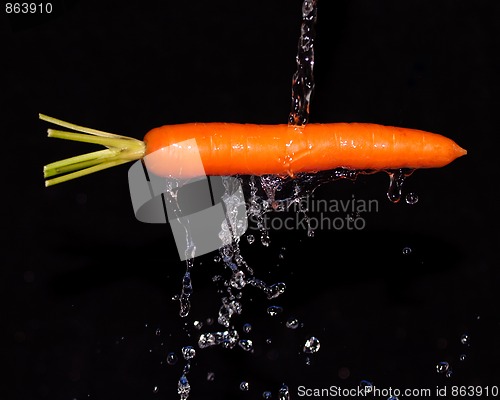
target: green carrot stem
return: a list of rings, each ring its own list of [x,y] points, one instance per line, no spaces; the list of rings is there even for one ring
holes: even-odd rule
[[[66,128],[71,129],[81,133],[50,129],[48,131],[48,136],[50,137],[101,145],[106,147],[107,149],[84,154],[51,163],[44,166],[44,177],[52,179],[46,179],[45,184],[49,186],[64,182],[105,169],[128,162],[140,159],[145,155],[145,142],[129,137],[110,133],[80,126],[41,114],[39,114],[40,119]]]

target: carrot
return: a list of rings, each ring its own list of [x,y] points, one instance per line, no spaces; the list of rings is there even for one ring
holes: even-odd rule
[[[452,140],[440,135],[419,130],[363,123],[308,124],[304,126],[240,124],[230,123],[195,123],[168,125],[153,129],[146,134],[144,141],[73,125],[41,114],[40,119],[84,133],[49,130],[49,136],[105,145],[107,149],[50,164],[44,167],[47,186],[65,181],[116,165],[143,158],[149,171],[161,176],[188,178],[200,173],[194,166],[197,159],[201,158],[206,175],[230,175],[241,174],[258,175],[271,174],[292,176],[301,172],[314,172],[342,167],[355,170],[381,170],[405,168],[433,168],[445,166],[467,152]],[[182,143],[190,139],[196,139],[196,148]]]

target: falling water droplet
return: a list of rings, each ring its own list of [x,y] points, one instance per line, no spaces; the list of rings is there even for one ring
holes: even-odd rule
[[[238,343],[241,348],[246,351],[252,351],[253,349],[253,344],[252,340],[246,339],[240,339]]]
[[[449,364],[450,363],[442,361],[444,362],[439,362],[436,366],[436,368],[437,372],[441,374],[446,373],[449,369]]]
[[[242,289],[246,284],[245,275],[243,271],[239,270],[238,270],[233,273],[233,274],[230,280],[230,285],[236,289]]]
[[[286,286],[284,282],[278,282],[267,287],[265,290],[268,299],[273,299],[279,296],[285,292],[286,288]]]
[[[268,247],[270,246],[271,241],[269,236],[266,231],[266,233],[261,234],[261,242],[263,246]]]
[[[306,341],[303,349],[304,353],[310,354],[318,352],[320,348],[320,341],[315,337],[313,336],[306,340]]]
[[[193,325],[195,329],[199,330],[203,327],[203,323],[200,321],[197,320],[193,322]]]
[[[468,345],[470,344],[469,339],[469,338],[468,334],[463,334],[460,339],[462,344],[464,345]]]
[[[412,249],[409,247],[407,246],[402,249],[402,254],[405,255],[410,255],[412,253]]]
[[[178,359],[177,355],[175,353],[171,352],[167,354],[167,362],[169,365],[173,365],[177,363]]]
[[[159,336],[161,335],[161,331],[159,327],[158,329],[156,329],[155,333],[158,337]]]
[[[269,391],[264,391],[263,394],[263,398],[266,400],[270,400],[272,397],[272,393]]]
[[[395,171],[387,171],[390,179],[389,187],[387,192],[387,196],[392,203],[397,203],[401,200],[401,195],[402,187],[406,179],[412,174],[414,170],[410,169],[399,169]]]
[[[207,381],[210,381],[211,382],[215,380],[215,373],[210,371],[210,372],[207,373]]]
[[[198,341],[198,346],[201,348],[205,348],[216,345],[221,345],[225,348],[233,348],[237,343],[239,339],[239,333],[235,330],[228,330],[228,331],[205,333],[201,334]]]
[[[418,195],[412,192],[411,192],[407,194],[405,198],[407,204],[412,205],[416,204],[417,203],[419,199]]]
[[[191,346],[186,346],[182,348],[182,354],[185,360],[190,360],[194,358],[196,354],[196,353],[195,349]]]
[[[254,235],[250,234],[249,233],[246,237],[247,241],[249,244],[253,244],[255,242],[255,238]]]
[[[363,388],[364,393],[371,393],[373,390],[373,383],[367,380],[361,380],[359,385],[362,390]]]
[[[182,317],[186,317],[189,313],[191,307],[190,298],[192,294],[193,290],[191,275],[188,269],[185,273],[182,282],[182,290],[179,299],[180,304],[180,308],[179,315]],[[192,259],[186,261],[192,263]]]
[[[191,388],[188,380],[184,373],[180,378],[178,382],[178,386],[177,391],[180,396],[180,400],[186,400],[189,396],[190,390]]]
[[[466,354],[461,354],[459,357],[460,361],[462,361],[466,360]]]
[[[242,381],[239,386],[240,390],[243,391],[248,391],[249,389],[249,383],[245,381]]]
[[[448,378],[450,378],[453,374],[453,372],[450,368],[447,372],[446,370],[445,376]]]
[[[273,317],[276,316],[280,315],[283,311],[283,308],[279,306],[269,306],[267,309],[267,314]]]
[[[299,322],[297,318],[293,317],[290,317],[286,322],[286,327],[292,329],[297,329],[299,326]]]
[[[252,325],[249,323],[245,323],[243,326],[243,330],[245,333],[249,333],[252,329]]]
[[[290,394],[289,389],[287,385],[283,384],[279,390],[278,394],[279,396],[279,400],[290,400]]]
[[[154,394],[158,393],[159,389],[158,386],[154,386],[153,391]]]

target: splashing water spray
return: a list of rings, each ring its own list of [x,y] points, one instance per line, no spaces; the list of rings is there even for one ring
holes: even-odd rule
[[[287,175],[266,174],[254,175],[221,176],[223,221],[217,228],[220,245],[207,248],[218,251],[215,261],[222,264],[227,274],[226,278],[220,277],[224,282],[217,319],[220,329],[204,330],[202,322],[196,321],[194,325],[200,332],[196,343],[200,350],[216,346],[228,349],[239,348],[247,352],[253,352],[253,341],[244,337],[253,328],[247,323],[240,330],[234,325],[234,318],[242,314],[245,304],[244,291],[249,287],[257,288],[267,300],[276,299],[286,291],[285,282],[266,282],[258,277],[241,253],[240,240],[246,228],[245,222],[249,219],[256,222],[260,243],[269,248],[271,240],[265,220],[267,213],[291,209],[295,205],[306,221],[308,237],[314,236],[314,229],[310,223],[309,212],[306,199],[322,184],[342,179],[355,180],[359,174],[369,174],[379,171],[368,169],[341,168],[295,173],[289,170]],[[159,180],[161,189],[153,183],[159,181],[147,170],[157,162],[156,157],[144,157],[147,143],[127,137],[82,127],[42,115],[41,119],[81,133],[49,130],[49,136],[104,145],[107,149],[67,159],[47,165],[44,169],[47,186],[59,183],[127,162],[145,158],[133,165],[129,173],[129,180],[132,173],[146,174],[142,189],[161,201],[160,210],[171,210],[171,216],[163,215],[163,222],[176,220],[177,239],[183,242],[179,256],[185,261],[185,271],[182,278],[180,293],[176,298],[179,302],[179,315],[183,318],[189,317],[194,284],[192,277],[196,257],[209,252],[198,245],[194,217],[183,214],[184,204],[179,201],[179,191],[183,184],[173,176]],[[302,6],[302,19],[296,59],[296,70],[292,78],[292,103],[287,126],[288,138],[287,149],[293,149],[296,143],[308,143],[304,130],[309,121],[311,99],[314,89],[314,57],[315,25],[317,18],[317,0],[304,0]],[[172,143],[168,150],[160,149],[163,158],[171,159],[170,167],[193,172],[193,163],[198,165],[200,171],[204,171],[199,155],[190,150],[197,147],[182,143]],[[177,384],[177,391],[181,400],[187,400],[192,389],[188,377],[197,352],[194,346],[188,345],[180,350],[185,363]],[[400,202],[402,186],[406,178],[412,174],[414,168],[383,169],[388,174],[390,182],[387,197],[393,202]],[[442,166],[466,152],[448,139],[444,138],[439,143],[445,155]],[[311,335],[298,351],[310,357],[320,349],[320,339]],[[280,162],[284,165],[293,166],[304,155],[294,150],[287,150]],[[290,390],[284,383],[278,391],[278,399],[290,400]],[[235,195],[238,185],[244,186],[249,192],[248,199],[242,203],[241,196]],[[273,318],[282,313],[283,308],[271,304],[266,311]],[[294,330],[301,325],[297,318],[291,316],[286,323],[286,328]],[[178,358],[172,351],[167,357],[167,364],[175,364]],[[406,197],[407,204],[415,204],[419,198],[413,194]],[[248,391],[252,386],[250,382],[242,381],[239,390]],[[246,239],[250,245],[257,240],[253,234],[246,234]],[[144,212],[140,219],[147,222],[153,217]],[[271,392],[264,391],[263,398],[271,398]],[[184,153],[176,153],[176,149],[183,149]],[[214,196],[210,188],[212,203]],[[245,212],[241,214],[242,205]],[[154,392],[159,390],[155,385]]]

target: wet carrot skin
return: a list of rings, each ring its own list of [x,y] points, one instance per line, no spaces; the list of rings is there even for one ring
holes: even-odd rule
[[[380,170],[402,168],[433,168],[445,166],[467,152],[453,141],[441,135],[419,130],[364,123],[309,124],[303,127],[296,127],[285,125],[267,125],[224,123],[190,123],[186,124],[168,125],[153,129],[145,135],[146,152],[145,163],[150,171],[161,176],[186,177],[199,175],[199,170],[190,169],[191,161],[200,155],[206,175],[229,175],[240,174],[261,175],[265,174],[292,175],[301,172],[312,172],[337,168]],[[189,147],[178,144],[190,139],[196,139],[196,147]]]

